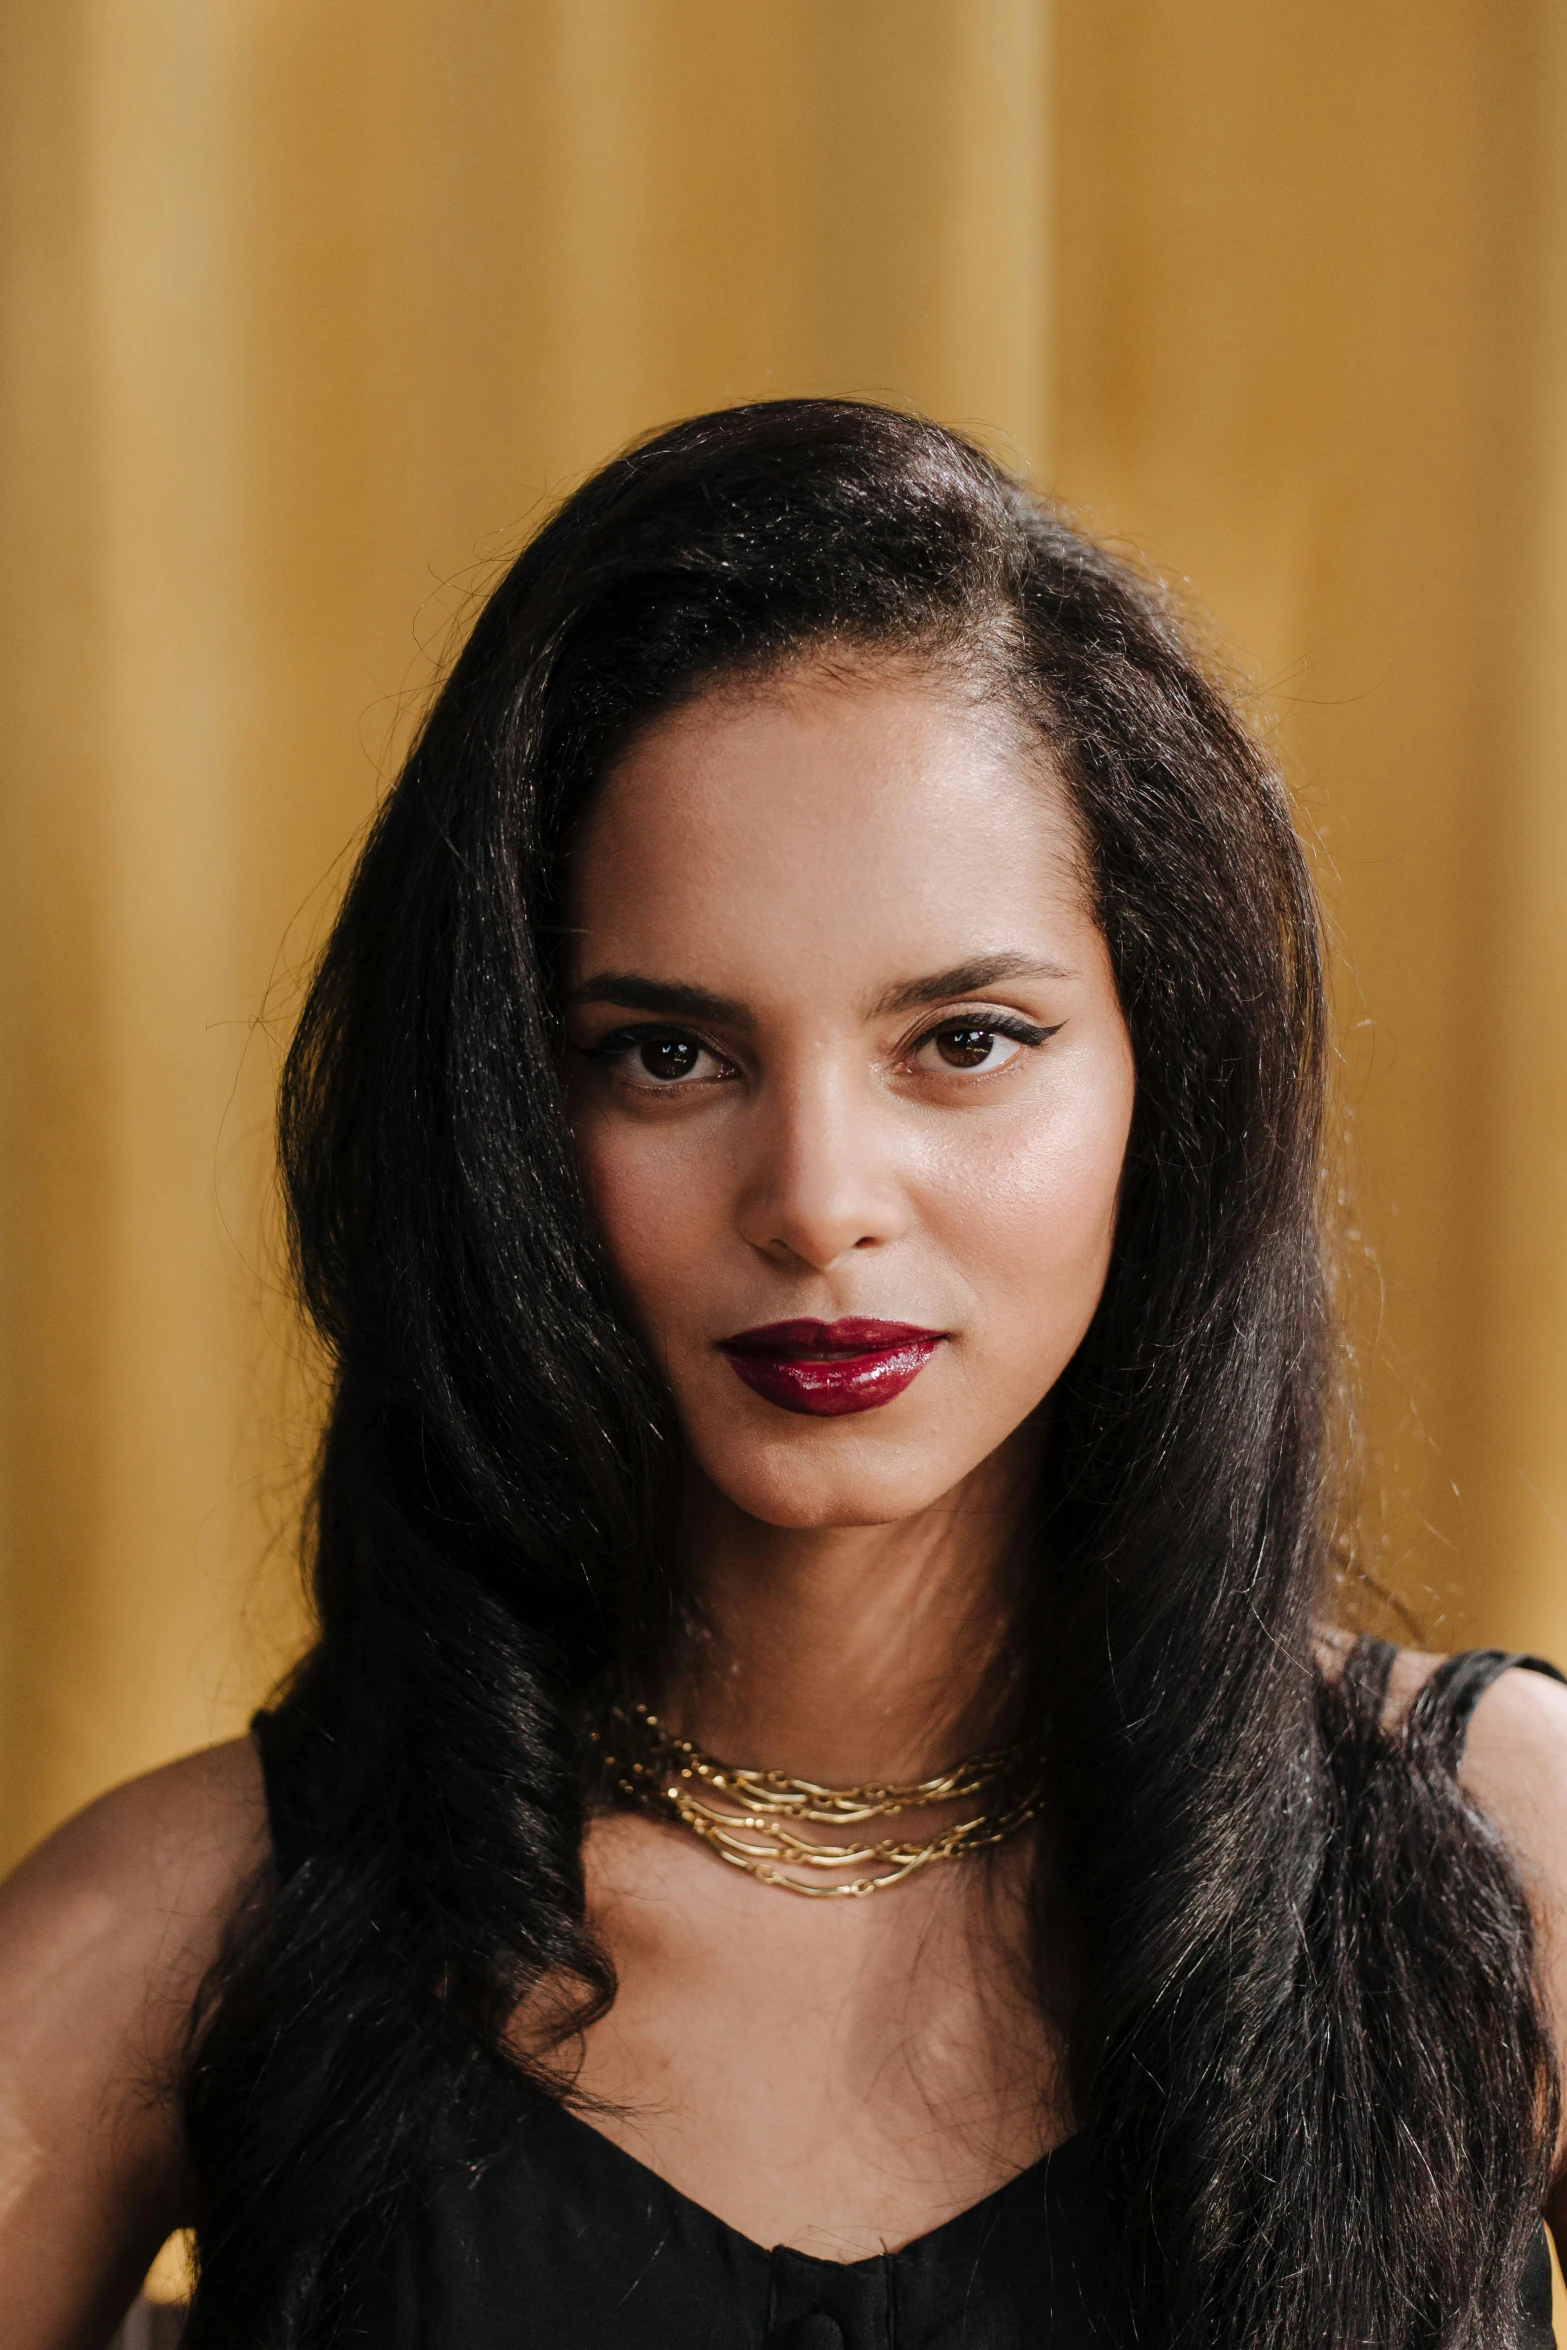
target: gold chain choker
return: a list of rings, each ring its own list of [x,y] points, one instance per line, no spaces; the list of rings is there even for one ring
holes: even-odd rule
[[[828,1788],[778,1772],[729,1766],[672,1734],[645,1705],[610,1706],[590,1733],[606,1786],[641,1810],[679,1822],[730,1864],[773,1886],[810,1898],[860,1898],[904,1881],[934,1861],[956,1858],[1001,1843],[1038,1815],[1042,1794],[1038,1765],[1021,1745],[995,1750],[911,1785]],[[894,1837],[845,1845],[800,1833],[801,1824],[849,1825],[981,1796],[993,1798],[980,1811],[921,1840]],[[877,1872],[842,1878],[846,1869]]]

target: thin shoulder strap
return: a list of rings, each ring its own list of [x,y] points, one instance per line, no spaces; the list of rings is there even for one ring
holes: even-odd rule
[[[1427,1678],[1409,1710],[1410,1735],[1431,1741],[1452,1769],[1456,1769],[1462,1756],[1470,1722],[1481,1697],[1502,1674],[1512,1669],[1530,1670],[1567,1683],[1567,1676],[1549,1661],[1531,1654],[1493,1649],[1472,1649],[1449,1656]]]
[[[1342,1678],[1361,1698],[1365,1711],[1365,1718],[1372,1726],[1380,1722],[1385,1707],[1390,1679],[1397,1652],[1393,1643],[1370,1635],[1361,1635],[1352,1646],[1342,1668]]]
[[[288,1881],[309,1858],[315,1842],[312,1811],[306,1781],[304,1724],[286,1708],[256,1713],[250,1725],[260,1755],[265,1801],[278,1880]]]

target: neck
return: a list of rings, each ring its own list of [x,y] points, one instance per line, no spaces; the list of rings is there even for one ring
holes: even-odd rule
[[[1004,1664],[1017,1612],[1015,1562],[1018,1532],[1034,1479],[1035,1440],[1021,1431],[950,1493],[912,1518],[885,1525],[807,1529],[778,1528],[748,1517],[692,1469],[683,1514],[681,1564],[697,1627],[660,1698],[670,1727],[728,1762],[779,1770],[834,1786],[915,1781],[1006,1738],[1013,1692]]]

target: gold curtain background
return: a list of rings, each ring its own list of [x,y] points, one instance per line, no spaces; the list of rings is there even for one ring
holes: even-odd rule
[[[544,503],[634,432],[718,400],[799,390],[886,394],[988,433],[1097,526],[1183,579],[1235,656],[1300,794],[1341,943],[1338,998],[1359,1217],[1381,1271],[1359,1284],[1375,1558],[1442,1643],[1485,1637],[1567,1653],[1567,1182],[1567,666],[1567,23],[1542,0],[827,0],[0,0],[0,397],[3,419],[0,1281],[3,1285],[0,1849],[11,1854],[102,1785],[236,1726],[297,1637],[291,1540],[311,1431],[312,1375],[283,1291],[265,1131],[280,1043],[358,831],[462,612]]]

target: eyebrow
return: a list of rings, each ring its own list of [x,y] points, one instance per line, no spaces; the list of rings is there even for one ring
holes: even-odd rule
[[[1023,977],[1071,980],[1079,974],[1066,966],[1040,960],[1020,952],[1004,952],[960,964],[943,971],[900,983],[886,992],[873,1006],[873,1016],[884,1016],[914,1009],[951,998],[984,994],[1003,981]]]
[[[599,1004],[660,1014],[668,1017],[704,1020],[741,1028],[754,1026],[753,1017],[743,1004],[692,984],[658,981],[636,973],[608,972],[594,975],[573,990],[567,1000],[569,1006]]]
[[[606,972],[593,975],[570,993],[568,1007],[598,1004],[676,1018],[700,1020],[746,1029],[754,1027],[754,1017],[743,1003],[690,983],[657,980],[633,972]],[[871,1007],[871,1017],[886,1017],[957,997],[981,995],[1005,980],[1028,976],[1070,981],[1079,975],[1074,969],[1017,952],[1003,952],[900,983],[884,992]]]

